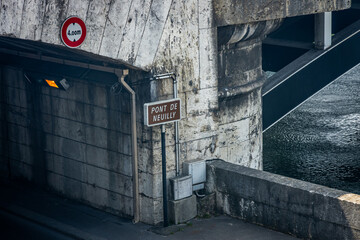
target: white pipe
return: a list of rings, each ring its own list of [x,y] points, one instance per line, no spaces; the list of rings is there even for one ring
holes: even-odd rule
[[[131,133],[132,141],[132,146],[133,166],[133,216],[133,223],[135,223],[139,222],[140,216],[139,196],[138,173],[138,167],[137,144],[136,121],[136,100],[135,91],[124,81],[125,77],[129,74],[129,70],[123,70],[121,74],[117,71],[116,70],[116,74],[120,80],[121,83],[127,90],[131,95],[132,104],[131,117],[131,127],[132,135]]]
[[[176,121],[175,124],[175,162],[176,172],[176,176],[179,176],[180,174],[179,159],[180,161],[180,153],[179,134],[179,130],[178,121]],[[174,98],[176,98],[178,97],[178,93],[176,76],[174,73],[173,82],[173,86]]]

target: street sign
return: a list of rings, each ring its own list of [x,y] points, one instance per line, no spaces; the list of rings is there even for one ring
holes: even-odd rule
[[[161,133],[162,167],[162,173],[163,195],[163,209],[164,227],[167,227],[169,223],[168,221],[167,204],[167,188],[166,181],[167,183],[166,172],[167,171],[166,164],[166,159],[165,128],[165,123],[168,123],[178,121],[181,119],[181,98],[169,99],[171,100],[160,101],[149,103],[144,103],[144,124],[147,126],[152,126],[161,125]]]
[[[176,99],[172,99],[168,100],[149,103],[145,103],[144,106],[144,124],[147,126],[154,126],[167,123],[178,121],[181,119],[181,99],[177,98]]]
[[[63,23],[61,29],[61,38],[63,42],[67,47],[74,48],[79,47],[84,41],[86,37],[86,27],[84,22],[80,18],[76,17],[73,16],[66,19]]]

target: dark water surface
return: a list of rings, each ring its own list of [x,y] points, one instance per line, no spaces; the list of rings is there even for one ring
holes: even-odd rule
[[[360,194],[360,64],[332,83],[284,118],[264,133],[263,138],[264,150],[263,154],[264,162],[264,170],[270,172],[274,173],[355,193]]]

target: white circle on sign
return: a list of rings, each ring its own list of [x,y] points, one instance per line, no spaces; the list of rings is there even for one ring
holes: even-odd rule
[[[66,35],[69,40],[73,42],[74,42],[78,41],[81,37],[82,35],[82,31],[81,26],[77,23],[72,23],[67,27],[66,31]]]

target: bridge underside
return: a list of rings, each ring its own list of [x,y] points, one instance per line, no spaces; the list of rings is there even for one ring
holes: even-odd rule
[[[263,49],[263,67],[264,71],[275,72],[267,81],[264,86],[262,91],[263,99],[263,130],[267,129],[317,92],[360,62],[360,47],[358,43],[360,39],[360,11],[355,1],[352,8],[348,10],[333,13],[332,30],[332,46],[324,50],[317,50],[313,48],[314,42],[314,16],[312,15],[287,19],[279,30],[270,35],[264,40]]]

